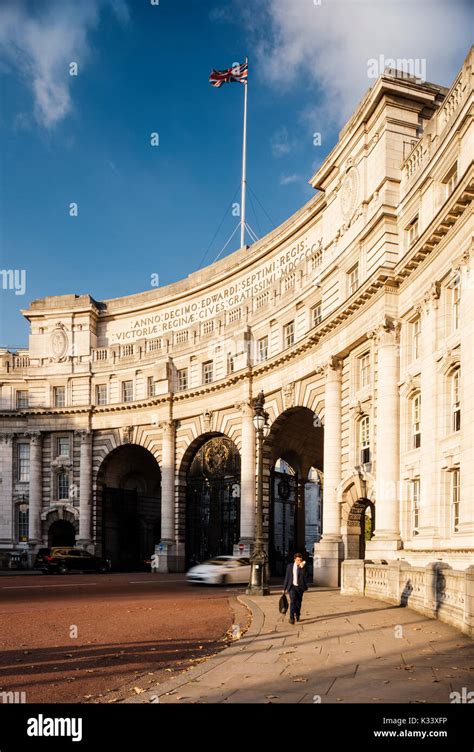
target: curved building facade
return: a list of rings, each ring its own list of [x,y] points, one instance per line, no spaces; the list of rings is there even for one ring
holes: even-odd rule
[[[0,550],[36,552],[41,546],[77,544],[110,557],[117,567],[131,567],[158,549],[161,569],[181,572],[196,559],[251,549],[255,528],[256,449],[252,401],[263,389],[271,427],[264,444],[264,527],[272,571],[278,575],[294,550],[305,549],[314,559],[314,579],[321,584],[338,585],[342,560],[404,561],[420,568],[436,560],[462,570],[474,563],[474,269],[472,208],[474,135],[471,51],[450,90],[393,74],[380,76],[343,129],[338,142],[311,181],[317,193],[302,209],[263,239],[172,285],[135,295],[99,302],[84,294],[35,299],[23,314],[31,324],[28,350],[0,353],[1,422]]]

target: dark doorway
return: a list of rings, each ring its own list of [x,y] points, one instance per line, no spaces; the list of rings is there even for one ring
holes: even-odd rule
[[[107,457],[101,470],[102,491],[100,498],[101,504],[99,538],[102,542],[102,555],[111,560],[113,569],[121,571],[135,571],[148,568],[147,562],[154,552],[154,546],[160,542],[161,524],[161,475],[159,467],[153,455],[143,447],[136,445],[125,445],[115,450]]]
[[[104,556],[112,561],[114,569],[125,571],[130,571],[142,569],[146,567],[145,561],[150,558],[154,550],[154,546],[160,542],[160,524],[156,520],[156,514],[159,509],[159,499],[155,497],[149,497],[132,490],[110,488],[106,487],[104,491],[103,507],[104,511],[103,530],[103,546]]]
[[[48,533],[48,543],[49,547],[75,547],[75,530],[73,524],[65,520],[56,520],[50,527]]]
[[[190,465],[187,476],[186,505],[186,558],[188,567],[197,562],[201,562],[218,555],[232,555],[234,544],[238,543],[240,531],[240,455],[232,441],[224,437],[216,437],[207,441],[196,453]]]
[[[292,467],[282,460],[278,460],[271,474],[271,489],[272,493],[271,504],[271,529],[270,552],[270,565],[272,574],[276,576],[283,576],[287,565],[296,551],[297,531],[297,509],[298,477]]]

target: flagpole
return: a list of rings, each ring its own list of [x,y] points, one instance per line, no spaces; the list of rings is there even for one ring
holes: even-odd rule
[[[244,113],[243,136],[242,186],[241,211],[241,240],[240,245],[242,248],[245,244],[245,229],[246,207],[246,162],[247,140],[247,106],[248,84],[248,67],[247,68],[247,80],[244,86],[245,91],[244,96]],[[246,64],[248,65],[248,57],[246,57]]]

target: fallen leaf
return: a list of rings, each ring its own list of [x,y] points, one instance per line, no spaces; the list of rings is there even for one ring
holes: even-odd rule
[[[145,690],[139,687],[134,687],[133,690],[136,694],[140,694],[144,692],[145,692]]]

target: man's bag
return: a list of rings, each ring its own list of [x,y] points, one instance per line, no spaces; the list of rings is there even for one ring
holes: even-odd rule
[[[280,597],[279,602],[279,612],[282,614],[286,614],[286,613],[288,609],[288,601],[287,596],[284,594]]]

